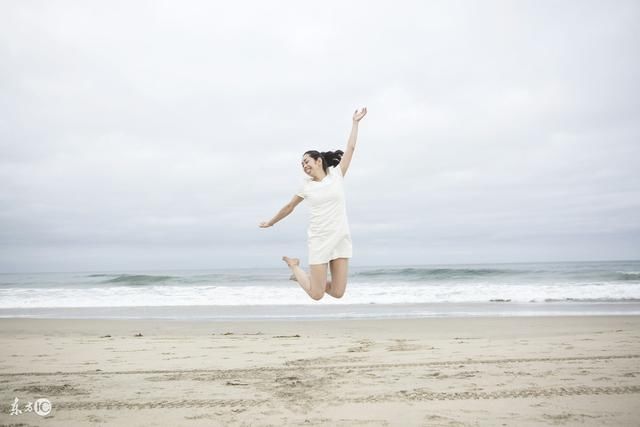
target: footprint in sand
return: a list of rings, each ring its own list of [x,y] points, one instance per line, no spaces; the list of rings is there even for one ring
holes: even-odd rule
[[[374,341],[368,340],[365,339],[358,342],[360,345],[348,348],[346,352],[368,352],[369,350],[375,343]]]
[[[421,347],[420,346],[412,344],[407,343],[408,340],[404,339],[395,339],[395,344],[387,347],[387,351],[412,351],[417,350]]]

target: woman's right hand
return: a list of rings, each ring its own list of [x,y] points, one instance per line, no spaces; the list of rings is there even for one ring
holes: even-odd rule
[[[267,228],[273,226],[266,221],[264,221],[259,224],[260,229],[261,228]]]

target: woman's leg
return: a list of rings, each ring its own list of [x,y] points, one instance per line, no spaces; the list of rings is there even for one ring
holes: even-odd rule
[[[348,264],[349,258],[338,258],[330,261],[331,281],[327,283],[326,293],[336,298],[341,298],[344,294],[346,288],[348,273]]]
[[[299,259],[295,258],[291,258],[284,256],[283,259],[292,270],[296,280],[312,299],[316,300],[320,300],[324,295],[327,284],[327,264],[318,264],[310,265],[310,275],[307,275],[299,265]]]

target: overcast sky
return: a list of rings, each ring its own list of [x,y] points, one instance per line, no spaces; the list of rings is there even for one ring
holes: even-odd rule
[[[298,256],[306,266],[308,206],[304,203],[271,229],[258,228],[292,198],[304,178],[299,162],[304,151],[345,149],[354,110],[367,105],[369,113],[362,121],[354,159],[346,177],[347,206],[354,247],[353,266],[538,261],[640,259],[640,5],[637,1],[359,2],[53,2],[7,1],[0,3],[0,272],[125,270],[284,266],[281,255]]]

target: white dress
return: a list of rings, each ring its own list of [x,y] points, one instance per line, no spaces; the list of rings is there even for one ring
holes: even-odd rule
[[[309,177],[296,194],[308,201],[310,208],[310,222],[307,233],[308,237],[308,246],[309,264],[325,264],[336,258],[352,258],[352,245],[346,210],[343,176],[340,166],[328,167],[328,175],[321,181],[314,181]]]

